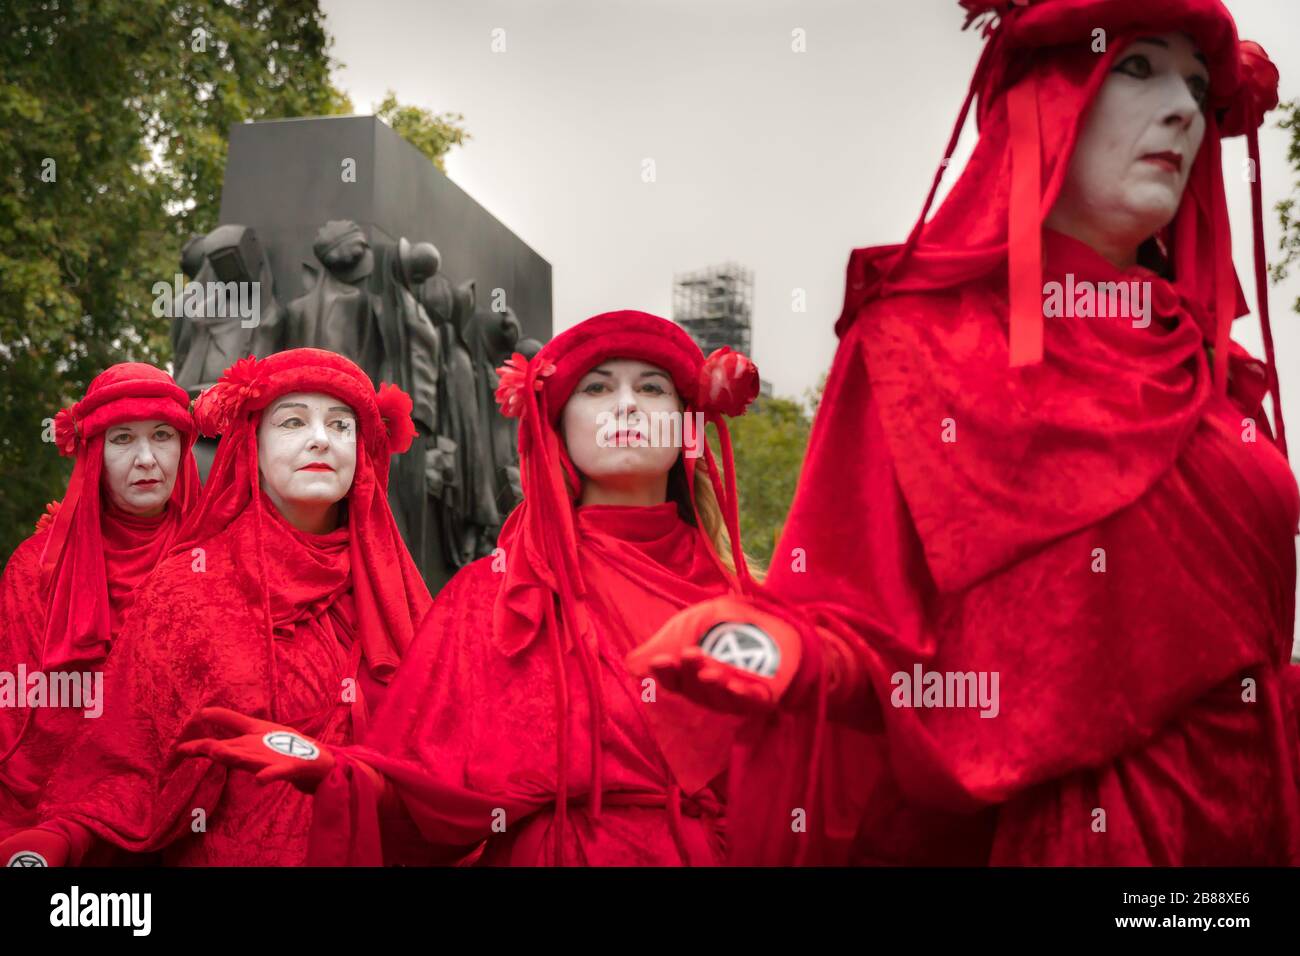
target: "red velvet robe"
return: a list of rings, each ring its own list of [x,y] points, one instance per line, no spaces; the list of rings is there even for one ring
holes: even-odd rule
[[[753,730],[731,779],[729,838],[734,863],[787,862],[801,852],[807,861],[1004,864],[1296,864],[1300,857],[1296,715],[1287,691],[1295,589],[1296,483],[1260,412],[1263,373],[1235,349],[1229,398],[1213,394],[1196,308],[1144,269],[1121,275],[1080,243],[1047,233],[1048,278],[1151,280],[1155,301],[1151,328],[1095,318],[1048,318],[1045,363],[1024,369],[1006,368],[1006,294],[988,281],[943,294],[898,295],[869,302],[843,338],[826,388],[798,492],[768,579],[770,589],[811,613],[827,631],[808,659],[823,662],[834,724],[823,731],[813,775],[820,787],[806,834],[792,834],[789,821],[813,757],[812,678],[805,676],[786,710]],[[923,671],[999,673],[999,715],[981,718],[978,708],[894,706],[894,674]],[[790,559],[793,548],[806,549],[803,565]]]
[[[353,638],[352,578],[346,526],[323,536],[293,530],[263,495],[260,500],[275,655],[269,659],[260,599],[254,599],[256,507],[248,507],[226,530],[204,542],[201,554],[181,551],[165,559],[142,589],[105,670],[103,716],[90,724],[52,777],[40,809],[43,826],[71,836],[75,859],[87,849],[86,830],[102,841],[136,852],[161,850],[164,863],[174,865],[297,865],[303,861],[310,818],[309,798],[287,783],[258,784],[246,771],[231,771],[204,758],[178,760],[172,749],[186,723],[204,706],[221,706],[293,726],[329,745],[348,744],[384,689],[372,677]]]
[[[0,709],[0,838],[35,823],[37,803],[49,775],[76,734],[96,718],[86,718],[82,709],[44,707],[37,709]],[[41,584],[41,558],[51,531],[47,525],[20,544],[8,562],[0,586],[0,668],[16,676],[21,664],[29,675],[41,670],[46,628],[48,589]],[[158,563],[176,532],[181,517],[174,501],[161,515],[145,518],[128,515],[102,503],[100,520],[112,634],[116,636],[142,582]],[[103,657],[58,668],[61,672],[93,673],[103,669]]]
[[[419,836],[435,849],[424,861],[474,858],[487,865],[555,864],[557,769],[556,647],[541,635],[511,657],[493,639],[493,609],[504,575],[490,556],[468,565],[443,589],[402,664],[364,745],[338,752],[339,765],[317,792],[310,862],[319,864],[401,862],[403,841]],[[568,800],[563,863],[593,865],[651,865],[710,864],[722,860],[721,810],[715,789],[684,771],[680,780],[661,755],[657,733],[695,734],[721,771],[736,722],[702,710],[659,688],[653,695],[624,668],[624,657],[681,607],[725,593],[727,585],[708,552],[702,535],[668,503],[652,507],[587,506],[576,510],[578,550],[598,657],[605,711],[599,740],[603,750],[603,805],[598,818],[592,811],[591,691],[576,653],[563,654],[568,700]]]

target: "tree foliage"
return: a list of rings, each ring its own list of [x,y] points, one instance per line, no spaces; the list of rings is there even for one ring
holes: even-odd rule
[[[810,430],[810,417],[804,406],[796,400],[780,397],[760,397],[748,412],[730,423],[736,466],[742,542],[747,553],[765,564],[770,563],[776,543],[792,502],[807,446]]]
[[[471,137],[463,126],[464,117],[461,113],[447,112],[436,114],[417,106],[404,106],[398,102],[393,91],[389,90],[377,109],[375,114],[434,163],[437,168],[445,173],[444,158],[453,146],[461,145]]]
[[[95,374],[114,362],[137,359],[163,365],[169,360],[168,320],[151,314],[153,282],[175,275],[184,239],[216,226],[229,127],[248,120],[351,112],[351,104],[330,82],[331,61],[323,14],[314,0],[33,0],[6,6],[0,42],[0,413],[0,552],[7,554],[29,532],[45,501],[63,488],[71,463],[58,458],[46,424],[59,408],[77,399]]]
[[[1300,99],[1281,103],[1279,128],[1290,131],[1291,137],[1288,152],[1288,162],[1296,183],[1292,195],[1278,203],[1276,207],[1283,232],[1279,247],[1282,255],[1271,267],[1272,278],[1276,283],[1286,277],[1290,269],[1300,258],[1300,210],[1296,207],[1300,199]],[[1300,313],[1300,298],[1292,305],[1295,311]]]

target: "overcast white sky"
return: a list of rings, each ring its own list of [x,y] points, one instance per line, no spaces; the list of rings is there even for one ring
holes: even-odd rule
[[[672,274],[735,259],[756,271],[753,357],[778,394],[802,396],[831,364],[848,254],[855,247],[903,240],[917,216],[982,47],[976,34],[959,30],[963,17],[956,0],[335,0],[322,0],[341,66],[335,78],[360,113],[371,112],[390,88],[403,103],[463,113],[473,140],[447,157],[448,175],[553,264],[555,331],[605,310],[636,307],[670,317]],[[1300,0],[1226,0],[1243,37],[1260,42],[1280,69],[1282,100],[1300,97]],[[1300,274],[1271,289],[1275,338],[1293,431],[1300,436],[1300,317],[1291,309],[1300,295]],[[1248,185],[1243,179],[1244,139],[1227,142],[1224,159],[1237,267],[1249,301],[1254,302]],[[1271,206],[1295,189],[1296,175],[1285,162],[1289,138],[1271,118],[1261,134],[1266,243],[1271,254],[1281,233]],[[1239,320],[1234,335],[1255,354],[1263,355],[1256,318]],[[958,169],[974,144],[973,123],[957,149]],[[794,289],[806,290],[807,312],[798,315],[790,308]],[[791,52],[792,30],[805,30],[806,53]],[[641,180],[645,159],[654,159],[657,182]],[[504,30],[505,52],[492,52],[493,30]]]
[[[974,32],[961,32],[962,11],[950,0],[323,0],[340,67],[336,79],[360,112],[370,112],[391,87],[402,102],[463,113],[473,140],[448,156],[448,175],[553,264],[555,331],[609,308],[641,308],[670,317],[672,273],[733,259],[755,269],[754,359],[779,394],[801,395],[831,364],[847,256],[853,247],[902,240],[916,217],[982,46]],[[1242,36],[1262,43],[1282,73],[1282,99],[1300,96],[1300,3],[1295,0],[1228,0]],[[1300,318],[1290,308],[1300,294],[1298,276],[1271,291],[1276,333],[1289,407],[1300,407]],[[1225,158],[1238,270],[1252,303],[1248,188],[1241,175],[1245,140],[1228,143]],[[1286,168],[1287,135],[1270,122],[1261,137],[1266,208],[1292,190],[1296,176]],[[1239,321],[1235,335],[1254,353],[1262,352],[1256,321]],[[806,290],[807,312],[791,311],[794,289]],[[806,31],[806,53],[791,52],[794,29]],[[1270,211],[1265,236],[1271,251],[1280,231]],[[644,159],[654,159],[657,182],[642,182]],[[492,52],[493,30],[504,30],[505,52]],[[963,162],[974,140],[970,128],[957,155]]]

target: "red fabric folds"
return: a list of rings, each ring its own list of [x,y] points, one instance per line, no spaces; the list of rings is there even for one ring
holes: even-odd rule
[[[403,841],[416,837],[433,847],[424,862],[475,859],[486,865],[664,865],[717,863],[721,860],[721,805],[709,785],[678,795],[679,783],[661,750],[659,732],[685,733],[712,740],[716,774],[724,768],[734,720],[711,713],[659,688],[649,699],[645,687],[625,670],[623,659],[678,609],[728,590],[704,539],[669,503],[651,507],[588,506],[576,510],[577,557],[587,590],[596,672],[589,677],[580,658],[541,641],[509,657],[482,636],[491,628],[492,608],[506,578],[487,557],[465,568],[441,592],[363,745],[345,749],[331,778],[317,791],[310,863],[373,865],[404,860]],[[596,783],[591,715],[601,707],[604,805],[596,812],[592,792]],[[562,723],[567,723],[569,766],[561,772],[554,744]],[[568,788],[567,818],[558,847],[560,789]],[[380,827],[384,786],[375,770],[390,782],[390,805]],[[556,708],[556,688],[565,686],[565,709]]]

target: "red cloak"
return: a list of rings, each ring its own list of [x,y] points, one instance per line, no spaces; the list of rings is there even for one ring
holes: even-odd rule
[[[1270,434],[1260,401],[1277,377],[1224,337],[1238,295],[1231,267],[1214,112],[1179,214],[1165,238],[1173,280],[1137,267],[1120,272],[1081,243],[1041,229],[1086,106],[1110,60],[1057,49],[1010,54],[996,32],[982,67],[981,139],[969,166],[932,223],[919,224],[909,247],[857,250],[851,260],[841,342],[813,431],[805,468],[768,583],[774,594],[807,610],[822,628],[805,658],[830,688],[827,707],[843,724],[824,727],[806,712],[808,693],[791,695],[790,708],[751,730],[731,775],[729,840],[733,863],[827,861],[1000,864],[1280,864],[1300,862],[1296,718],[1287,691],[1296,575],[1294,541],[1300,504],[1293,474]],[[1190,29],[1208,58],[1219,95],[1232,94],[1237,45],[1231,19],[1216,0],[1130,4],[1062,0],[1005,12],[1010,37],[1024,37],[1030,23],[1087,36],[1082,26],[1110,27],[1110,59],[1136,30]],[[1152,324],[1139,329],[1130,316],[1048,318],[1036,298],[1043,359],[1015,362],[1017,237],[1033,245],[1034,281],[1148,282]],[[1016,232],[1016,107],[1000,83],[1023,82],[1031,74],[1044,194],[1029,209],[1033,230]],[[929,674],[998,677],[998,706],[929,706],[914,681]],[[790,808],[803,805],[805,773],[821,785],[804,835],[790,831]],[[785,562],[793,547],[806,549],[806,567]],[[1221,374],[1212,374],[1206,348],[1213,345]]]
[[[164,371],[139,363],[120,363],[95,377],[82,400],[56,417],[56,437],[60,453],[75,456],[74,470],[62,503],[49,505],[35,533],[14,550],[0,582],[0,667],[16,679],[21,667],[27,675],[78,672],[92,676],[103,664],[139,587],[173,542],[184,518],[198,498],[199,480],[191,449],[195,434],[187,396]],[[84,709],[66,707],[6,708],[0,710],[0,836],[35,823],[36,805],[47,778],[71,740],[87,723]],[[137,420],[164,421],[177,428],[181,444],[178,472],[167,506],[159,516],[141,517],[119,512],[102,492],[104,432],[114,425]],[[26,695],[26,686],[15,686],[16,693]]]
[[[162,850],[165,863],[189,865],[294,865],[304,860],[309,814],[306,798],[288,784],[259,785],[248,775],[201,759],[178,759],[173,746],[194,715],[206,706],[222,706],[295,726],[327,743],[346,744],[358,736],[430,600],[396,530],[385,496],[390,456],[410,442],[409,403],[387,386],[377,396],[361,369],[341,356],[315,350],[289,350],[262,361],[240,360],[197,403],[194,415],[205,432],[223,435],[203,499],[171,552],[145,584],[104,674],[105,714],[84,731],[52,778],[41,808],[42,827],[62,833],[73,843],[73,863],[92,845],[92,836],[135,852]],[[258,487],[256,430],[262,412],[277,396],[296,391],[320,391],[348,402],[358,418],[357,465],[341,528],[324,535],[307,534],[290,527]]]
[[[723,737],[734,721],[702,714],[690,704],[659,688],[649,700],[646,686],[627,672],[623,658],[680,608],[725,593],[729,588],[696,528],[684,522],[671,502],[651,507],[586,506],[576,510],[577,553],[589,594],[586,604],[596,642],[597,679],[602,686],[603,805],[596,816],[591,805],[593,693],[578,655],[566,653],[563,683],[568,713],[557,711],[556,650],[548,641],[537,641],[510,657],[491,636],[493,608],[505,579],[490,556],[467,566],[444,588],[399,671],[364,746],[335,751],[339,767],[317,792],[311,863],[369,865],[401,859],[399,844],[414,825],[443,862],[464,857],[483,844],[481,862],[490,865],[649,865],[710,864],[722,861],[721,807],[717,792],[707,784],[684,794],[659,748],[657,718],[670,727],[705,716],[709,724],[692,727]],[[385,774],[398,794],[405,828],[390,818],[377,826],[381,792],[359,761]],[[555,852],[556,797],[563,784],[568,793],[563,852]],[[555,743],[561,720],[567,720],[567,783],[561,784]]]

